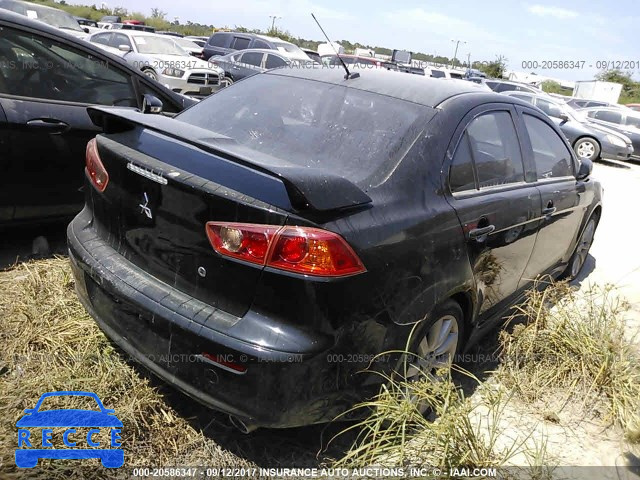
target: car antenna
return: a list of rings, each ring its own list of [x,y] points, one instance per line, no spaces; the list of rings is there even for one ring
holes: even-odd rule
[[[360,74],[356,72],[355,73],[351,73],[348,68],[346,64],[335,48],[334,44],[333,44],[317,19],[312,12],[311,15],[318,26],[327,40],[327,41],[334,51],[337,57],[340,61],[346,72],[345,78],[346,80],[360,77]]]

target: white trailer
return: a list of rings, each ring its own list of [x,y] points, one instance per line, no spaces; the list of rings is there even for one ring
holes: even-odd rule
[[[622,89],[622,85],[617,83],[611,82],[599,81],[593,80],[595,81],[576,81],[573,93],[573,96],[577,98],[602,101],[614,104],[618,102]]]
[[[319,44],[317,51],[320,56],[329,55],[335,55],[336,51],[339,54],[344,54],[345,52],[344,48],[340,44],[336,42],[332,42],[332,44],[327,43]]]

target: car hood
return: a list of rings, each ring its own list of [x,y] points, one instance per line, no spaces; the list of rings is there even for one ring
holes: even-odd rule
[[[16,424],[17,427],[122,427],[121,421],[114,415],[96,411],[73,409],[66,409],[64,410],[51,410],[29,414],[20,418]]]

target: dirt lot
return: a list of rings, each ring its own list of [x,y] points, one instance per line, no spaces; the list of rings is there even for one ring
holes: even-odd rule
[[[6,348],[4,357],[0,353],[0,478],[21,477],[13,465],[15,423],[24,408],[31,408],[41,392],[52,390],[83,389],[95,391],[114,408],[125,425],[125,460],[127,466],[144,465],[191,465],[279,467],[331,465],[332,459],[340,458],[348,449],[354,437],[348,436],[326,448],[328,440],[345,425],[318,426],[285,431],[258,430],[250,435],[242,435],[229,426],[225,417],[195,405],[184,396],[160,384],[117,354],[76,301],[65,259],[37,261],[0,273],[0,340]],[[637,445],[629,445],[620,426],[603,420],[597,411],[579,402],[567,402],[553,394],[532,402],[511,395],[501,404],[500,415],[493,415],[485,406],[487,397],[503,387],[494,371],[500,368],[494,354],[499,341],[497,332],[471,353],[471,359],[482,358],[464,365],[482,381],[482,388],[472,384],[464,390],[474,408],[468,413],[473,425],[485,430],[493,423],[496,427],[495,446],[507,448],[515,442],[527,446],[508,459],[506,465],[540,466],[538,478],[583,478],[586,472],[543,469],[549,466],[610,466],[590,478],[618,478],[639,479],[640,460]],[[640,255],[636,253],[635,242],[640,233],[640,223],[635,221],[635,196],[640,188],[640,165],[609,163],[595,165],[594,175],[603,183],[605,190],[604,212],[585,271],[575,284],[586,295],[593,285],[614,284],[613,296],[624,296],[629,304],[622,314],[629,343],[637,347],[640,330]],[[97,463],[64,463],[45,462],[45,469],[31,471],[32,476],[43,478],[107,477]],[[3,238],[1,258],[6,265],[29,255],[28,241],[43,232],[31,230]],[[50,230],[56,251],[64,252],[63,228]],[[21,342],[14,342],[12,335],[19,336]]]

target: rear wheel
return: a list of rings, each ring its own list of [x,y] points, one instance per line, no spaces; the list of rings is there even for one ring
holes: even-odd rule
[[[585,137],[578,140],[574,145],[574,150],[577,156],[581,159],[585,158],[594,161],[599,158],[600,152],[600,147],[598,143],[595,139],[589,137]]]
[[[563,273],[561,277],[570,280],[575,279],[579,274],[584,266],[594,239],[595,232],[598,224],[598,219],[597,215],[593,215],[589,220],[583,231],[579,241],[566,269]]]
[[[464,318],[462,310],[459,304],[453,300],[449,300],[434,309],[429,316],[431,320],[428,325],[417,338],[413,345],[412,351],[415,355],[411,362],[406,366],[406,380],[410,382],[426,381],[441,381],[440,371],[449,369],[454,362],[456,355],[461,349],[464,336]],[[427,405],[418,405],[421,413],[425,413]],[[413,398],[414,403],[420,402],[419,398]]]

